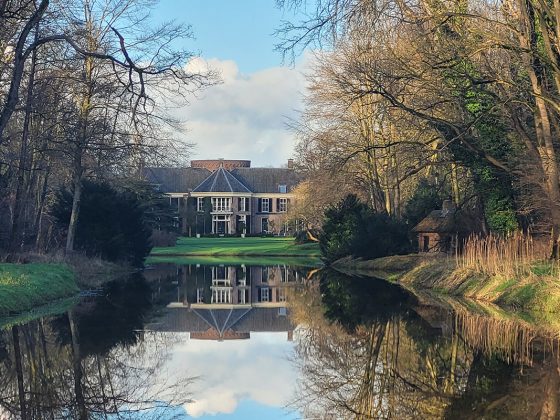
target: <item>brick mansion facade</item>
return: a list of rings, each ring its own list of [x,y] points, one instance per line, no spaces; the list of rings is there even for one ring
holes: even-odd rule
[[[249,160],[193,160],[190,167],[180,168],[145,168],[145,178],[160,191],[168,195],[173,206],[177,208],[179,226],[182,234],[191,235],[209,235],[263,234],[267,233],[282,234],[288,233],[292,229],[287,224],[287,213],[294,200],[293,190],[303,179],[294,171],[291,159],[286,168],[253,168]]]

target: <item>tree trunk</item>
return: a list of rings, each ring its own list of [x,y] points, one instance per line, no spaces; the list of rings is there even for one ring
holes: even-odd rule
[[[74,188],[73,195],[72,210],[68,230],[66,244],[66,253],[69,254],[73,252],[79,214],[81,197],[82,189],[82,182],[81,171],[75,174],[73,184]]]
[[[18,394],[20,405],[21,415],[21,419],[25,420],[28,418],[27,414],[23,372],[22,360],[22,356],[19,338],[19,326],[12,326],[12,333],[16,371],[18,390]]]
[[[20,247],[21,243],[19,239],[21,214],[23,210],[22,199],[24,189],[25,173],[27,165],[27,159],[30,121],[33,102],[33,89],[35,81],[35,73],[37,53],[35,48],[32,54],[30,71],[26,95],[25,112],[21,142],[18,169],[16,191],[12,221],[8,243],[11,251],[15,251]],[[35,42],[38,38],[39,30],[39,23],[37,22],[35,28]]]
[[[74,388],[77,406],[78,406],[78,415],[80,420],[88,420],[88,418],[83,391],[82,381],[83,373],[81,361],[79,338],[79,333],[76,327],[72,310],[68,310],[68,316],[70,327],[72,346],[73,371],[74,373]]]
[[[543,79],[543,64],[538,56],[538,34],[535,25],[535,11],[530,0],[519,0],[520,22],[519,40],[521,47],[530,52],[524,55],[527,71],[531,84],[535,101],[535,107],[534,114],[537,139],[537,148],[539,155],[541,168],[545,177],[545,188],[550,208],[551,224],[551,258],[559,258],[560,208],[560,198],[559,169],[553,139],[551,117],[543,96],[546,89]]]
[[[36,10],[26,23],[19,36],[14,52],[14,64],[10,83],[10,87],[3,107],[0,113],[0,144],[2,144],[3,133],[6,128],[17,105],[19,97],[19,89],[23,76],[26,58],[24,54],[27,42],[27,38],[32,29],[41,19],[49,5],[49,0],[42,0]]]

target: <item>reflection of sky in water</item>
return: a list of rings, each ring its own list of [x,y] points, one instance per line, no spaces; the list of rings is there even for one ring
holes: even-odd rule
[[[164,371],[175,372],[179,376],[199,377],[190,386],[194,402],[184,406],[188,416],[175,411],[173,415],[185,418],[189,417],[219,419],[223,418],[252,419],[279,419],[290,420],[300,417],[295,413],[291,413],[283,408],[293,395],[297,379],[296,371],[288,359],[293,351],[293,342],[288,341],[286,332],[279,333],[251,333],[251,338],[247,340],[214,341],[210,340],[190,340],[187,333],[179,335],[185,339],[173,347],[171,358],[167,361]]]

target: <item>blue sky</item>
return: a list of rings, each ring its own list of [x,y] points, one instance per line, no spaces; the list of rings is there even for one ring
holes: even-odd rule
[[[282,20],[293,18],[293,13],[285,12],[275,7],[275,0],[161,0],[157,9],[158,19],[163,20],[175,20],[192,25],[196,40],[185,43],[194,50],[200,50],[204,57],[235,61],[242,73],[250,73],[281,64],[281,55],[273,50],[277,40],[273,35]]]
[[[294,135],[287,128],[287,123],[298,117],[306,84],[303,72],[307,57],[300,57],[295,66],[283,65],[281,55],[273,50],[277,41],[273,33],[283,20],[293,19],[293,13],[276,9],[275,0],[162,0],[154,11],[155,20],[160,22],[174,20],[192,25],[195,40],[184,40],[184,46],[190,50],[200,52],[201,60],[194,60],[189,66],[194,70],[209,66],[221,73],[223,83],[198,93],[188,106],[173,110],[172,114],[183,122],[184,133],[178,134],[181,138],[195,145],[190,158],[197,159],[227,158],[234,159],[250,159],[253,166],[261,167],[286,165],[288,159],[293,157],[295,141]]]

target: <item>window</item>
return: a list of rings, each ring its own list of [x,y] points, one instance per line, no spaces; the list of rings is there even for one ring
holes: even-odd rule
[[[197,303],[204,303],[204,288],[197,288]]]
[[[227,197],[213,197],[212,199],[212,203],[213,211],[216,212],[227,212],[231,211],[231,199]]]
[[[240,197],[239,200],[239,211],[247,211],[246,208],[246,198],[244,197]]]
[[[287,185],[278,185],[278,189],[279,193],[287,193]]]
[[[269,222],[268,218],[265,218],[261,219],[261,232],[263,233],[267,233],[269,228]]]
[[[169,199],[169,203],[171,207],[175,207],[178,211],[180,208],[180,198],[178,197],[170,197]]]
[[[249,296],[249,290],[247,289],[240,289],[242,290],[238,290],[238,302],[236,303],[243,304],[250,303]]]
[[[268,302],[269,300],[269,288],[261,288],[261,302]]]
[[[285,198],[280,198],[278,202],[278,212],[287,212],[287,204],[288,200]]]
[[[198,197],[197,200],[197,211],[199,212],[203,212],[204,210],[204,198],[202,197]]]
[[[264,199],[261,199],[261,212],[269,212],[270,210],[270,199],[266,198],[262,198]]]

